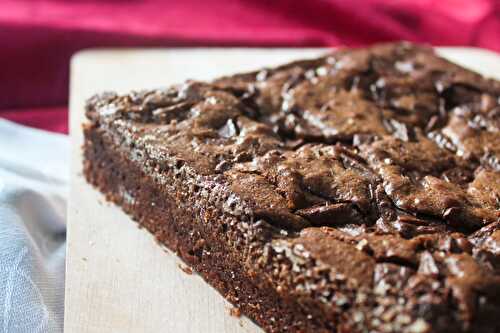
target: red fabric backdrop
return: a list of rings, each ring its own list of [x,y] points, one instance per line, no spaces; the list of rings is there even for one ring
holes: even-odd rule
[[[376,0],[270,0],[266,1],[246,0],[184,0],[180,1],[134,0],[123,1],[113,0],[47,0],[43,1],[1,0],[0,5],[0,116],[28,125],[60,132],[67,132],[67,111],[69,59],[74,52],[84,48],[106,46],[310,46],[362,45],[374,42],[402,39],[439,45],[469,45],[500,51],[500,0],[394,0],[390,1]]]

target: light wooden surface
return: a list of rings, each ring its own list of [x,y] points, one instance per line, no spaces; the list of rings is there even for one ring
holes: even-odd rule
[[[71,66],[70,109],[70,127],[72,146],[71,187],[68,210],[65,328],[67,332],[187,332],[219,333],[262,332],[254,324],[244,317],[236,318],[229,314],[231,306],[198,276],[185,274],[179,267],[182,263],[171,253],[161,248],[146,231],[138,229],[120,209],[104,201],[104,197],[86,183],[81,174],[81,127],[84,101],[94,93],[105,90],[124,92],[129,90],[162,87],[188,79],[210,79],[220,75],[249,70],[322,53],[320,49],[149,49],[135,50],[92,50],[81,52],[74,57]],[[442,54],[455,61],[490,76],[500,77],[500,58],[494,53],[478,49],[448,48],[439,50]]]

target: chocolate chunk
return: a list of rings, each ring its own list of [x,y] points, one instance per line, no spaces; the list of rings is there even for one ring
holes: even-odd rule
[[[315,226],[336,226],[350,223],[359,224],[363,223],[363,217],[352,204],[344,203],[337,204],[331,204],[311,207],[296,211],[297,214],[305,218]]]

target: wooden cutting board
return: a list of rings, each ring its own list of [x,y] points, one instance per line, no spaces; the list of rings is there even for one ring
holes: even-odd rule
[[[104,201],[104,197],[85,182],[81,170],[82,161],[81,152],[82,138],[81,125],[84,120],[84,101],[95,93],[107,90],[122,92],[151,88],[163,87],[189,79],[209,80],[221,75],[251,70],[265,66],[277,65],[295,59],[309,57],[324,53],[325,49],[132,49],[120,50],[112,49],[83,51],[73,57],[71,65],[70,100],[70,130],[72,145],[71,185],[68,208],[67,259],[66,275],[65,330],[71,332],[185,332],[221,333],[262,332],[259,328],[249,320],[243,317],[238,318],[230,315],[231,305],[195,274],[190,275],[181,270],[185,265],[172,253],[160,247],[146,231],[139,228],[117,207]],[[441,54],[458,63],[489,76],[500,78],[500,55],[485,50],[468,48],[439,48]]]

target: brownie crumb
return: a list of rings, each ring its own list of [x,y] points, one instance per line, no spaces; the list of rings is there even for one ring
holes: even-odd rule
[[[229,312],[230,312],[230,315],[237,318],[241,317],[241,310],[238,308],[234,307],[232,308],[231,308]]]
[[[192,275],[193,274],[193,270],[190,267],[183,264],[178,264],[178,267],[185,273],[189,275]]]

